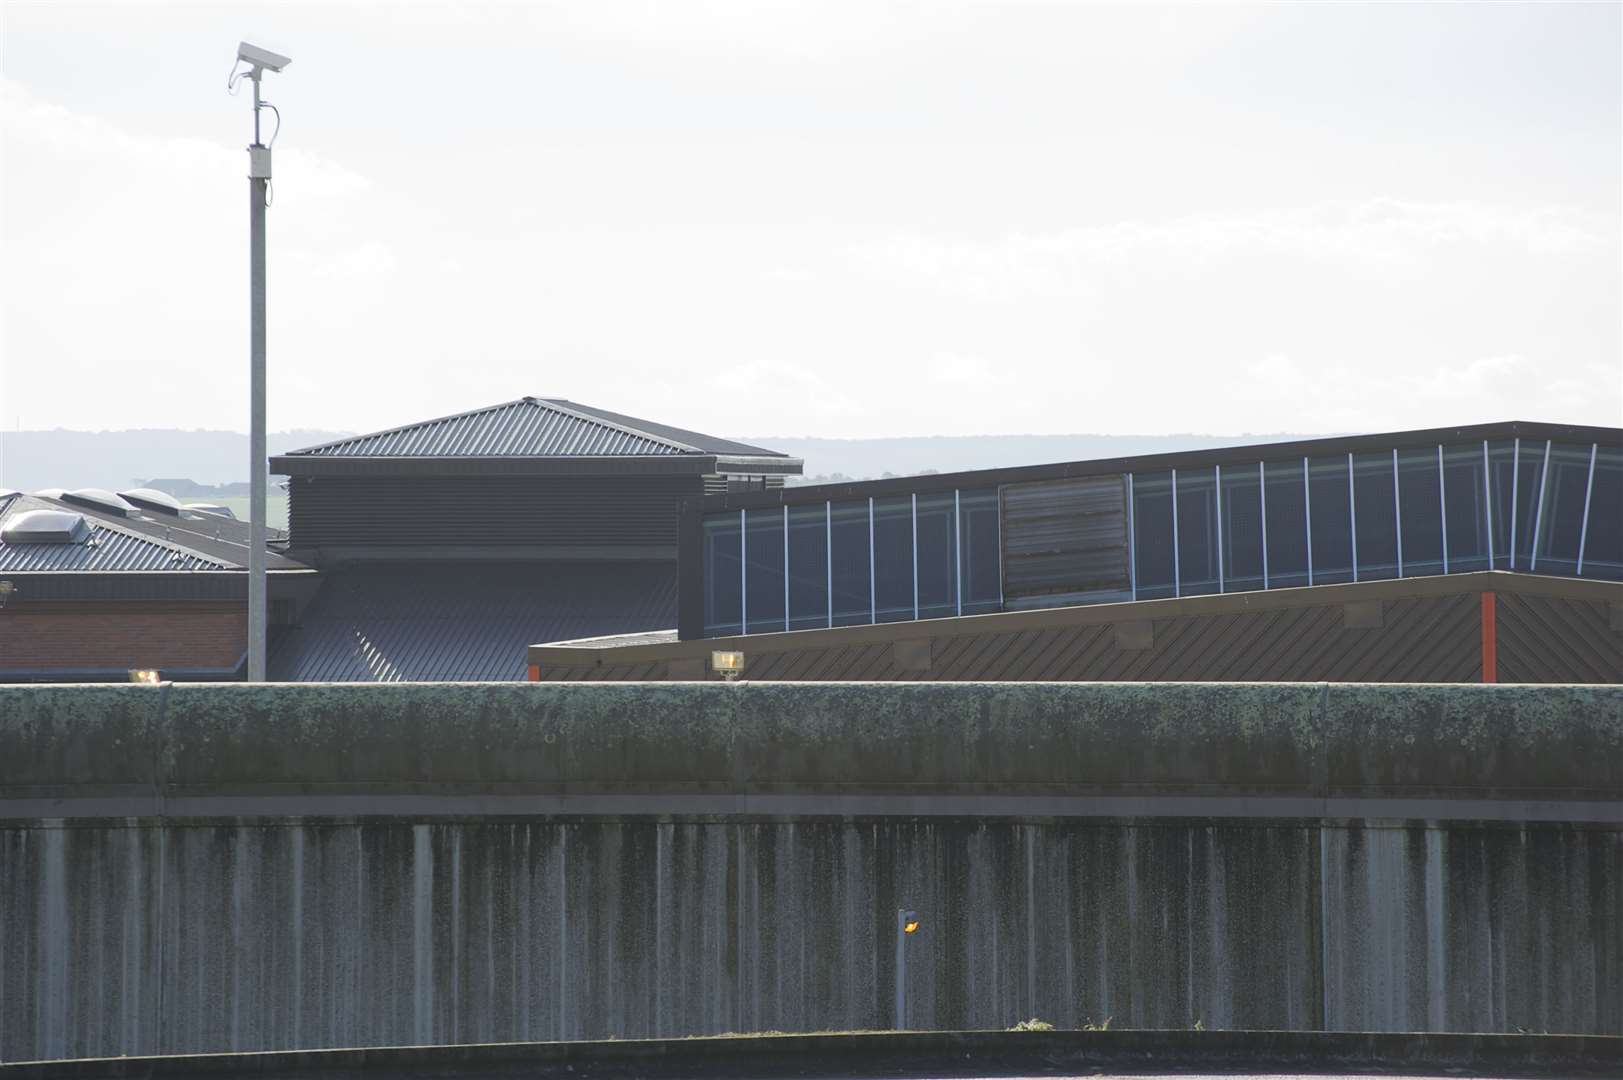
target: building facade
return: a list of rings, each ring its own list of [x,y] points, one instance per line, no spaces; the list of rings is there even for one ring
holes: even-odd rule
[[[551,643],[530,650],[530,676],[541,679],[707,678],[711,651],[743,652],[747,677],[777,679],[1289,680],[1623,682],[1623,433],[1616,429],[1507,423],[714,496],[684,506],[678,628],[674,633]]]

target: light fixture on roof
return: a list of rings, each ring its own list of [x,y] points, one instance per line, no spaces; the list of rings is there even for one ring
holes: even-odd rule
[[[157,685],[160,681],[160,671],[153,669],[130,669],[129,678],[132,683],[147,685]]]
[[[10,544],[76,544],[84,541],[90,536],[91,530],[83,515],[72,511],[52,509],[35,509],[16,514],[7,520],[0,530],[0,541]]]

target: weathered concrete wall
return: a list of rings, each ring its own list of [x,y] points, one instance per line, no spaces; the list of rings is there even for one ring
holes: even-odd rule
[[[910,972],[912,1026],[998,1027],[1035,1014],[1063,1026],[1111,1017],[1112,1025],[1623,1033],[1623,691],[1592,688],[1192,687],[721,687],[85,688],[0,692],[0,1058],[890,1026],[894,909],[906,903],[925,915]],[[840,813],[859,798],[883,812]],[[648,812],[610,811],[617,798]]]
[[[226,823],[14,829],[0,832],[0,1055],[7,1059],[194,1051],[645,1036],[761,1029],[810,1030],[890,1026],[893,914],[902,903],[926,917],[913,951],[910,1022],[917,1027],[997,1028],[1034,1015],[1068,1027],[1112,1017],[1116,1026],[1575,1032],[1623,1032],[1623,832],[1558,826],[1364,828],[1240,824],[924,821],[706,822],[482,820],[435,824]]]

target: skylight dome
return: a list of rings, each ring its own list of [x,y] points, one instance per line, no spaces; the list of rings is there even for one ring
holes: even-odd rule
[[[228,507],[220,504],[206,503],[189,503],[184,505],[184,509],[198,513],[215,515],[235,520],[237,515]]]
[[[12,517],[0,531],[0,541],[10,544],[80,544],[89,537],[91,530],[82,515],[71,511],[50,509],[28,510]]]
[[[64,501],[128,516],[133,508],[131,504],[109,491],[97,488],[79,488],[64,493],[59,497]]]
[[[120,498],[141,508],[179,517],[183,509],[182,504],[170,494],[156,489],[146,488],[135,488],[118,493]]]

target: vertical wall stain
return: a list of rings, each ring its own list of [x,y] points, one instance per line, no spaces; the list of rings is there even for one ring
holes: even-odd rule
[[[1595,826],[1421,826],[934,819],[751,821],[502,819],[434,823],[340,822],[121,824],[0,830],[0,1052],[6,1059],[478,1040],[635,1037],[771,1028],[810,1030],[891,1025],[895,908],[917,907],[925,926],[909,944],[909,1022],[917,1027],[1001,1028],[1033,1014],[1065,1028],[1111,1017],[1117,1027],[1323,1026],[1341,1030],[1544,1030],[1617,1034],[1623,1023],[1623,831]]]

